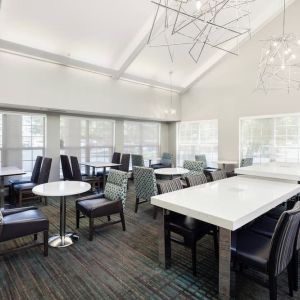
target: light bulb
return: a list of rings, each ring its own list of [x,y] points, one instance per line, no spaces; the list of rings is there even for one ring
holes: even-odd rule
[[[289,53],[288,49],[287,51],[286,49],[284,53],[286,54],[284,55],[286,55],[290,54]]]
[[[266,53],[267,56],[270,52],[270,50],[267,50]]]
[[[298,39],[297,44],[300,45],[300,40],[299,41]]]
[[[281,65],[281,69],[284,70],[285,69],[285,65],[283,65],[285,64]]]
[[[273,62],[274,61],[274,57],[271,57],[270,60],[270,62]]]
[[[295,59],[296,57],[295,53],[294,55],[293,53],[291,56],[292,59]]]
[[[202,4],[201,0],[196,0],[196,8],[199,12],[201,8],[202,6]]]
[[[274,42],[273,45],[275,47],[279,44],[276,42]]]

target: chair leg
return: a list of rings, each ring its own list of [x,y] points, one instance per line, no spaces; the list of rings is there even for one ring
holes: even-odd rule
[[[277,300],[277,278],[274,276],[269,276],[269,288],[270,296],[270,300]]]
[[[139,198],[136,198],[135,208],[135,212],[136,214],[138,210]]]
[[[45,230],[43,234],[44,236],[43,235],[44,240],[44,256],[47,257],[48,255],[48,230],[46,232]]]
[[[89,240],[91,241],[93,240],[94,226],[94,220],[91,216],[89,219]]]
[[[292,298],[293,296],[294,282],[294,278],[295,279],[293,275],[294,275],[293,272],[294,274],[293,270],[294,272],[293,263],[293,259],[289,264],[287,269],[288,273],[288,278],[289,294]]]
[[[47,206],[48,204],[48,197],[43,197],[44,199],[44,205]]]
[[[112,221],[111,220],[111,217],[109,216],[107,216],[108,222]]]
[[[76,228],[79,228],[80,222],[80,212],[77,208],[76,210]]]
[[[122,211],[121,210],[120,215],[122,226],[123,231],[126,231],[125,221],[124,212]]]
[[[22,205],[22,191],[19,191],[19,204],[18,204],[20,208]]]
[[[37,240],[38,234],[36,232],[34,235],[34,240]]]
[[[219,257],[219,246],[218,235],[218,231],[216,230],[213,231],[214,247],[216,259],[220,258]]]
[[[196,248],[196,242],[195,239],[192,243],[191,249],[192,253],[192,266],[193,274],[195,277],[197,272],[196,269],[196,264],[197,260],[196,256],[197,258],[196,251],[197,251]]]
[[[298,255],[299,255],[298,251],[295,251],[294,255],[293,256],[292,262],[293,268],[293,274],[294,278],[293,281],[294,291],[298,291],[298,283],[299,277],[298,272],[299,274],[298,269]]]

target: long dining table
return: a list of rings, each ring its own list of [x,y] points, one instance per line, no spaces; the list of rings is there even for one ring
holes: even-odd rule
[[[163,213],[158,215],[160,221],[159,232],[159,262],[165,268],[169,266],[170,262],[169,252],[166,248],[165,237],[165,215],[172,211],[215,225],[219,227],[219,295],[221,299],[230,299],[231,265],[231,239],[232,233],[243,226],[259,217],[273,208],[289,199],[300,192],[300,185],[292,183],[274,181],[269,179],[254,178],[242,176],[233,177],[165,194],[153,196],[150,203],[156,206],[162,208]]]

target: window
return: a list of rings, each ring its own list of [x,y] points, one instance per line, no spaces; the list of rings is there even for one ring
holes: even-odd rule
[[[182,166],[185,159],[186,160],[195,160],[195,155],[205,154],[208,164],[218,161],[218,120],[202,120],[204,121],[187,122],[183,122],[177,123],[177,165]]]
[[[160,123],[149,122],[145,122],[125,121],[124,124],[124,153],[137,154],[142,154],[145,159],[150,159],[158,157],[160,153]]]
[[[33,168],[36,158],[39,155],[44,156],[45,150],[45,124],[46,116],[37,114],[5,113],[4,112],[0,114],[1,150],[1,165],[6,166],[15,166],[21,168],[26,172],[31,172]]]
[[[263,163],[272,161],[285,162],[300,162],[300,115],[291,115],[272,116],[264,117],[249,117],[240,119],[240,158],[253,157],[254,163]]]
[[[60,123],[61,153],[78,157],[79,161],[90,161],[97,162],[95,161],[110,162],[111,160],[114,149],[115,133],[115,121],[106,119],[88,119],[76,117],[61,116]]]

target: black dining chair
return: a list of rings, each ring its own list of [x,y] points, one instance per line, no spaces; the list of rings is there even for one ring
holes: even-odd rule
[[[73,175],[69,159],[70,158],[66,155],[60,155],[62,170],[63,176],[63,180],[73,180]]]
[[[192,265],[193,275],[196,276],[197,248],[197,241],[198,241],[208,234],[213,236],[216,255],[218,255],[218,231],[216,226],[201,221],[181,214],[170,211],[169,215],[164,215],[165,221],[165,234],[166,238],[167,260],[170,261],[171,259],[171,241],[185,246],[191,249],[192,255]],[[175,191],[180,190],[183,188],[180,178],[175,178],[177,179],[163,181],[157,184],[159,194],[169,193]],[[183,238],[182,241],[175,238],[171,236],[171,233],[177,234]]]
[[[259,271],[268,275],[269,279],[269,285],[270,299],[273,300],[277,299],[277,278],[283,271],[287,269],[288,273],[289,295],[293,297],[294,277],[293,258],[297,244],[299,230],[300,214],[300,204],[298,201],[293,209],[284,212],[278,220],[271,238],[259,233],[255,232],[253,227],[250,229],[240,230],[237,232],[236,243],[232,248],[232,252],[235,264],[251,267]]]
[[[9,180],[9,194],[11,198],[13,195],[15,185],[19,184],[30,183],[37,183],[39,176],[42,162],[43,158],[42,156],[37,156],[35,162],[32,172],[31,178],[29,179],[13,179]]]
[[[119,170],[125,172],[129,172],[130,158],[130,154],[122,154],[121,163],[120,161],[121,167],[120,165]]]
[[[37,183],[32,182],[28,183],[20,184],[14,186],[14,192],[15,194],[18,198],[18,206],[22,206],[23,197],[26,196],[26,199],[40,198],[40,196],[37,196],[32,193],[32,189],[37,185],[47,183],[49,179],[50,171],[51,170],[52,158],[47,158],[46,156],[43,160],[40,172]],[[47,204],[46,200],[47,200],[45,197],[45,204]]]
[[[117,152],[114,152],[112,158],[112,163],[119,164],[120,164],[121,157],[121,153]],[[114,166],[116,167],[112,167],[109,169],[119,169],[119,166]]]
[[[1,252],[0,255],[10,254],[21,249],[26,249],[37,246],[44,245],[44,256],[48,256],[48,240],[49,222],[47,218],[42,211],[35,207],[23,207],[25,208],[3,209],[0,212],[0,217],[1,221],[0,226],[0,242],[3,242],[14,239],[30,235],[33,235],[34,243],[30,243],[24,246],[14,249],[10,249],[5,252]],[[43,242],[39,243],[37,241],[38,233],[43,232]]]
[[[100,183],[100,178],[95,176],[93,176],[83,177],[81,171],[77,156],[70,156],[71,166],[72,166],[73,180],[76,181],[83,181],[91,184],[92,190],[94,190],[98,184],[99,187]]]

